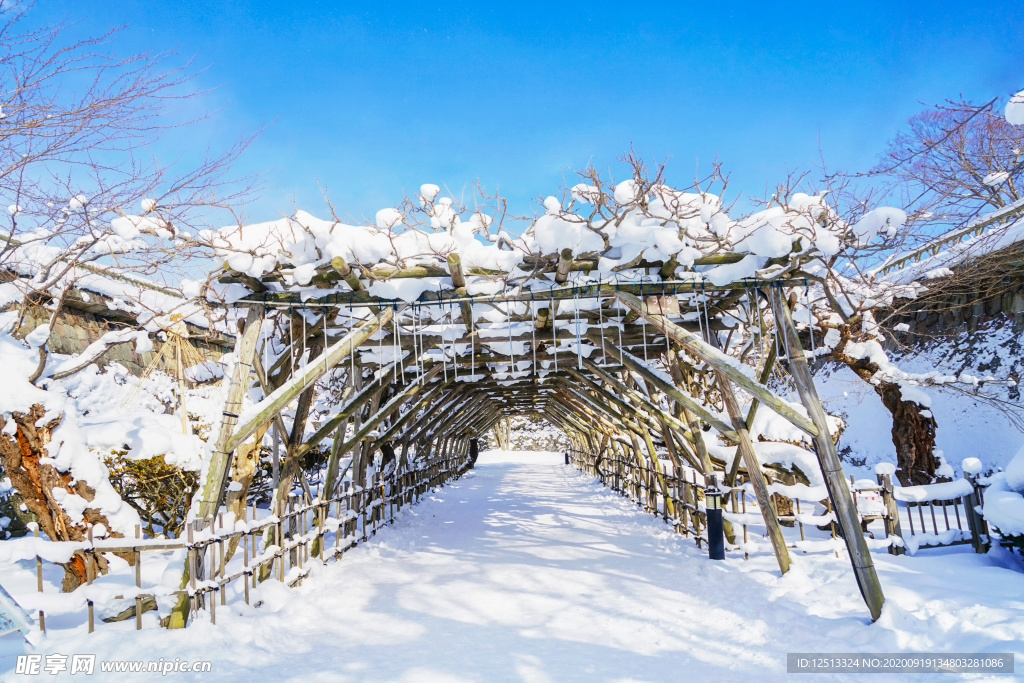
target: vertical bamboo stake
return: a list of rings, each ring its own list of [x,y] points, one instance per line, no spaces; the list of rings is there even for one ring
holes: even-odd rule
[[[141,577],[141,570],[142,554],[140,549],[137,545],[133,550],[135,565],[135,580],[137,591],[135,599],[136,625],[137,630],[142,630],[142,600],[141,596],[138,592],[141,588],[142,584]],[[140,525],[135,525],[135,537],[137,541],[141,536],[141,529]]]
[[[186,403],[186,393],[185,370],[182,358],[182,351],[181,346],[182,340],[180,336],[172,333],[171,338],[175,346],[177,371],[179,381],[180,405],[183,434],[188,435],[188,417]]]
[[[746,523],[742,524],[743,531],[743,535],[745,547],[745,560],[749,560],[749,554],[746,549],[746,545],[748,542],[748,528]],[[746,505],[745,490],[741,490],[742,513],[743,513],[745,519],[746,511]]]
[[[95,622],[94,603],[91,599],[87,599],[88,631],[90,633],[94,632]],[[94,576],[94,567],[87,554],[82,554],[86,564],[86,571],[87,585],[91,586],[95,577]]]
[[[187,537],[187,551],[186,566],[189,576],[189,589],[186,593],[191,612],[197,608],[197,600],[195,594],[195,588],[196,582],[195,578],[196,570],[196,561],[194,543],[194,527],[192,523],[186,523]]]
[[[249,591],[250,576],[249,569],[249,535],[247,531],[243,536],[243,586],[245,603],[248,605],[250,600]]]
[[[88,553],[83,553],[83,558],[86,570],[87,585],[91,585],[95,577],[95,565],[91,549]],[[91,599],[87,599],[88,623],[88,633],[94,632],[94,603]],[[93,527],[90,523],[87,529],[87,536],[90,547],[93,545]]]
[[[37,591],[41,594],[44,592],[43,587],[43,579],[42,560],[40,556],[36,554],[36,556]],[[40,629],[42,633],[46,634],[45,619],[45,615],[43,610],[38,611]],[[36,517],[36,521],[34,525],[33,532],[35,538],[39,539],[39,532],[38,517]]]

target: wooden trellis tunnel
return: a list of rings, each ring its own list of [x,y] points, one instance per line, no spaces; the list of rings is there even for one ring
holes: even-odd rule
[[[804,280],[745,281],[714,287],[704,279],[584,283],[568,281],[571,273],[587,269],[565,251],[548,264],[538,264],[533,287],[502,281],[497,294],[471,294],[457,255],[447,257],[447,267],[391,268],[353,266],[337,258],[313,278],[322,295],[290,291],[274,273],[259,280],[228,270],[221,280],[245,285],[252,293],[235,304],[246,311],[238,334],[223,414],[199,508],[198,524],[212,525],[222,506],[239,515],[254,468],[241,457],[270,429],[275,443],[275,492],[271,510],[281,518],[296,485],[305,489],[308,503],[333,500],[343,493],[364,490],[369,477],[392,472],[413,473],[451,461],[457,470],[472,463],[471,440],[482,437],[501,420],[518,415],[542,416],[570,437],[576,462],[596,473],[612,473],[620,484],[631,463],[651,476],[646,490],[659,490],[667,506],[681,499],[678,485],[664,476],[663,457],[677,474],[685,469],[732,487],[740,476],[751,484],[781,572],[789,570],[790,557],[751,431],[756,411],[769,409],[807,436],[813,445],[859,586],[873,620],[879,617],[884,599],[792,315],[788,292],[805,287]],[[409,303],[372,295],[367,287],[383,278],[432,278],[440,285],[425,288]],[[298,461],[313,448],[329,452],[323,487],[314,498]],[[774,366],[784,364],[799,394],[802,411],[767,387]],[[715,457],[708,438],[737,447],[733,463]],[[183,626],[191,604],[184,595],[172,622]],[[474,277],[501,280],[496,273],[476,273]],[[245,396],[263,396],[250,406],[243,403]]]

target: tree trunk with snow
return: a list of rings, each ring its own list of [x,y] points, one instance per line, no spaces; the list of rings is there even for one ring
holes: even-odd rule
[[[84,481],[73,481],[71,474],[59,472],[54,466],[41,462],[49,456],[46,447],[62,418],[57,417],[44,424],[38,424],[47,411],[37,403],[26,413],[13,412],[12,417],[15,427],[13,435],[4,418],[0,417],[0,463],[25,505],[36,518],[42,532],[53,541],[82,541],[87,539],[88,525],[102,524],[110,530],[109,520],[96,508],[85,508],[81,522],[75,523],[58,501],[66,495],[73,494],[92,502],[96,491]],[[65,571],[63,590],[69,593],[86,582],[89,571],[88,563],[92,563],[92,573],[105,573],[107,564],[101,555],[88,555],[77,553],[67,562],[62,564]],[[121,537],[118,533],[110,532],[111,537]]]
[[[249,490],[259,465],[263,438],[270,426],[269,422],[257,431],[253,441],[245,443],[237,448],[232,470],[232,485],[226,494],[225,501],[225,510],[237,520],[242,519],[245,508],[247,504]],[[235,536],[229,542],[225,553],[224,562],[228,562],[236,551],[241,537]]]
[[[933,483],[939,459],[935,456],[935,449],[937,422],[931,412],[916,402],[904,400],[900,386],[896,384],[883,382],[875,386],[885,406],[893,415],[892,439],[896,448],[898,468],[896,474],[903,486]]]
[[[846,343],[850,338],[845,334],[833,353],[833,358],[845,364],[872,386],[879,395],[883,404],[893,417],[892,436],[897,458],[897,477],[903,486],[933,483],[938,463],[935,451],[937,423],[930,410],[914,401],[906,400],[899,384],[888,381],[874,379],[880,368],[877,364],[866,358],[853,358],[845,353]]]

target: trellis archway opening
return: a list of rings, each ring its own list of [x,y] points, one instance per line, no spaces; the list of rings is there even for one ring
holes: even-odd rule
[[[595,265],[564,250],[555,258],[533,262],[531,275],[511,284],[507,273],[476,269],[464,274],[459,255],[448,253],[445,268],[435,265],[404,267],[350,264],[339,256],[317,269],[305,286],[289,285],[279,271],[257,279],[226,267],[219,280],[248,290],[233,305],[243,312],[221,422],[198,510],[198,523],[212,524],[219,509],[242,505],[252,476],[240,453],[250,453],[268,431],[273,435],[275,464],[273,512],[282,513],[291,490],[298,485],[313,497],[297,463],[314,448],[330,448],[320,498],[329,498],[347,476],[354,487],[365,487],[370,466],[403,470],[450,458],[471,467],[471,441],[512,415],[539,415],[567,433],[580,464],[598,473],[602,460],[631,463],[660,474],[663,460],[674,469],[689,467],[706,482],[714,477],[728,492],[742,477],[753,489],[781,573],[789,571],[790,556],[751,431],[758,411],[769,411],[797,431],[812,446],[862,594],[873,620],[879,617],[884,599],[832,435],[833,430],[818,398],[792,310],[807,290],[807,281],[790,272],[772,280],[748,278],[717,285],[696,271],[683,278],[650,278],[651,264],[642,263],[614,278],[588,278]],[[790,403],[768,387],[774,368],[785,367],[800,399]],[[413,287],[398,287],[405,298],[371,293],[369,285],[417,281]],[[195,602],[183,596],[171,624],[183,625]],[[713,256],[705,266],[738,263],[743,254]],[[734,458],[719,457],[718,442],[736,447]],[[656,474],[650,484],[672,498],[663,477]]]

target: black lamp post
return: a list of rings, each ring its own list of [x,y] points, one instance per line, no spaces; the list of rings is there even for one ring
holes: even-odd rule
[[[722,493],[718,490],[715,478],[711,477],[705,492],[706,512],[709,558],[713,560],[725,560],[725,544],[723,514],[721,505]]]

